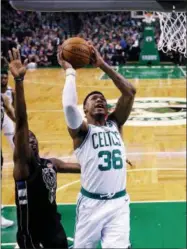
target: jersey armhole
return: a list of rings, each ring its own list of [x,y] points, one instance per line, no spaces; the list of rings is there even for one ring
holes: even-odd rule
[[[111,122],[119,131],[119,128],[116,122],[112,120],[108,120],[108,122]]]
[[[89,124],[88,127],[88,131],[84,139],[81,144],[80,144],[78,148],[75,149],[75,152],[81,149],[84,145],[87,139],[88,138],[91,131],[91,128]]]
[[[46,162],[45,163],[46,168],[49,168],[47,165],[48,164],[52,164],[52,167],[49,167],[51,168],[55,171],[56,175],[58,171],[56,166],[55,163],[53,163],[50,159],[46,158],[40,158],[41,162],[42,160]]]

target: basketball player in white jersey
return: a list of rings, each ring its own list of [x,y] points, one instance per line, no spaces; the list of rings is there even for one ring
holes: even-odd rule
[[[8,85],[8,70],[7,72],[6,70],[1,72],[1,93],[9,98],[9,101],[14,108],[14,103],[15,95],[14,90],[9,86]],[[6,113],[5,112],[4,120],[2,128],[3,132],[7,139],[12,149],[14,149],[13,137],[14,135],[14,124],[11,119],[10,119]]]
[[[1,129],[2,131],[2,127],[4,120],[5,114],[7,114],[11,119],[11,120],[15,121],[15,115],[14,110],[12,106],[9,101],[8,97],[5,95],[4,97],[3,94],[1,94]],[[1,215],[1,226],[2,228],[6,228],[11,226],[15,223],[14,222],[5,218]],[[1,150],[1,172],[2,170],[3,162],[2,149]],[[2,210],[2,205],[1,208]]]
[[[130,242],[129,238],[130,230],[130,213],[128,196],[126,192],[126,154],[124,145],[120,132],[131,111],[134,100],[136,89],[121,75],[113,70],[102,58],[96,49],[90,43],[89,45],[93,53],[92,60],[94,65],[104,71],[112,80],[121,93],[121,97],[119,99],[115,110],[109,115],[107,115],[107,103],[103,93],[95,91],[89,94],[85,99],[83,105],[87,122],[83,120],[77,106],[76,79],[76,73],[70,64],[62,60],[61,51],[59,51],[58,56],[59,63],[66,71],[66,78],[62,96],[63,107],[68,130],[73,141],[76,156],[78,161],[81,166],[81,190],[78,197],[74,244],[74,248],[96,248],[98,241],[101,240],[102,248],[130,248]]]
[[[8,71],[6,70],[2,70],[1,73],[1,94],[8,104],[11,109],[14,110],[14,104],[15,94],[13,89],[9,86],[8,85]],[[3,121],[1,124],[1,129],[6,137],[12,149],[14,149],[13,137],[14,135],[14,124],[12,120],[9,115],[8,116],[6,112],[4,114]],[[2,226],[3,227],[5,228],[10,226],[13,225],[13,221],[9,221],[3,217],[1,218]],[[1,150],[1,160],[3,161],[2,151],[2,147]],[[2,161],[1,164],[2,166]],[[2,207],[3,209],[3,206]]]

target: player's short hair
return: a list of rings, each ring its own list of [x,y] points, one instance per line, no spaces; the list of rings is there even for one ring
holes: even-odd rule
[[[103,95],[104,94],[98,91],[92,91],[92,92],[88,94],[85,98],[83,102],[83,106],[85,106],[88,98],[92,95],[96,94],[100,94],[101,95],[105,98],[105,96]]]

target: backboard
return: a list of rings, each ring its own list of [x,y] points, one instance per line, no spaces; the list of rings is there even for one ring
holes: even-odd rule
[[[175,1],[171,0],[165,1],[167,0],[37,0],[8,0],[14,9],[21,10],[51,12],[77,12],[110,11],[133,11],[139,10],[165,12],[172,11],[174,7],[176,11],[183,11],[187,10],[187,0],[179,0]]]

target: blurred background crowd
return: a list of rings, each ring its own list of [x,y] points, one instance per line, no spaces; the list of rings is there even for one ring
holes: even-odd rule
[[[57,62],[56,55],[58,47],[66,39],[72,36],[79,36],[92,41],[107,62],[112,65],[124,64],[128,61],[138,61],[141,48],[141,46],[144,24],[141,19],[131,19],[131,12],[115,12],[107,13],[103,12],[99,13],[49,13],[31,12],[17,11],[11,8],[8,3],[2,3],[1,30],[1,43],[3,56],[7,56],[7,50],[13,46],[15,46],[21,50],[21,57],[23,61],[28,58],[31,65],[44,66],[57,66]],[[180,54],[172,52],[167,54],[160,53],[161,61],[172,61],[175,63],[183,63]],[[158,21],[155,24],[155,41],[158,42],[160,32]]]

